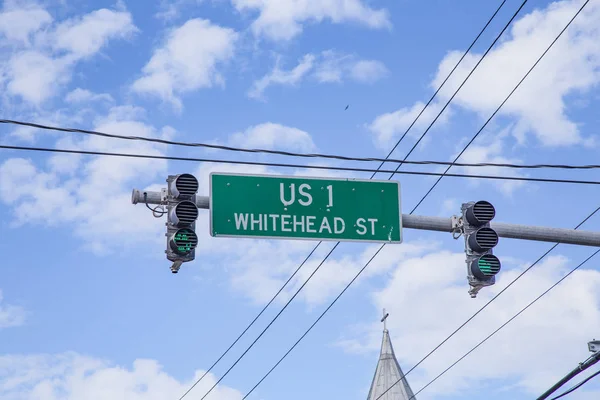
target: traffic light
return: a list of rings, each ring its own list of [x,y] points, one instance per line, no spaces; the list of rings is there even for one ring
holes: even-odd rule
[[[167,242],[166,254],[168,260],[173,261],[172,272],[177,273],[182,263],[195,260],[195,249],[198,243],[198,238],[195,232],[195,225],[198,214],[198,209],[196,203],[196,194],[199,187],[198,181],[192,174],[181,174],[179,175],[170,175],[167,179],[168,188],[167,189],[167,234],[166,232]]]
[[[481,288],[495,284],[495,275],[501,270],[501,264],[499,259],[493,255],[493,248],[498,244],[498,235],[490,226],[490,222],[495,216],[495,209],[492,204],[486,201],[463,203],[461,207],[463,224],[463,231],[465,239],[465,248],[468,278],[469,283],[471,287],[469,293],[474,299]]]

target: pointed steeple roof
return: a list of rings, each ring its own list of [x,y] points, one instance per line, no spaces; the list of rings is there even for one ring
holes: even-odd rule
[[[384,308],[384,316],[382,320],[384,327],[380,356],[367,400],[416,400],[412,391],[396,358],[386,324],[387,315]],[[395,384],[400,378],[401,381]],[[388,389],[393,385],[392,389]],[[386,393],[382,396],[385,391]]]

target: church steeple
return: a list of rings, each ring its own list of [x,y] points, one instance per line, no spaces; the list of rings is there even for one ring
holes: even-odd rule
[[[379,360],[377,366],[367,400],[416,400],[412,391],[404,375],[395,355],[387,327],[386,320],[389,315],[384,308],[382,321],[384,325],[383,336]],[[395,384],[400,378],[401,381]],[[396,384],[389,390],[387,389]],[[386,393],[382,396],[385,391]]]

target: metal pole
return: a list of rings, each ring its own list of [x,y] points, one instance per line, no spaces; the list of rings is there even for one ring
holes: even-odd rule
[[[505,223],[491,222],[490,227],[496,231],[499,237],[537,241],[559,243],[571,244],[600,247],[600,232],[584,231],[569,229],[547,227],[531,226]],[[402,219],[403,228],[447,232],[453,232],[453,227],[452,218],[434,217],[403,214]]]
[[[596,352],[594,355],[574,369],[544,393],[535,400],[544,400],[546,399],[555,392],[561,387],[576,376],[600,361],[600,352]]]
[[[499,237],[537,241],[600,247],[600,232],[584,231],[569,229],[511,224],[505,223],[491,222],[491,228],[495,230]],[[412,215],[402,214],[402,228],[444,232],[450,233],[454,231],[453,222],[453,218]],[[160,192],[141,191],[134,188],[132,195],[132,204],[144,203],[144,193],[146,193],[147,204],[162,204],[162,196]],[[209,209],[209,196],[196,196],[196,204],[199,209]]]

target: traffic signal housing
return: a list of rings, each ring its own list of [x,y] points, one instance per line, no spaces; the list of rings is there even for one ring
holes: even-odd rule
[[[195,230],[195,226],[198,215],[198,209],[196,203],[196,194],[199,188],[198,180],[192,174],[180,174],[178,175],[170,175],[167,179],[167,220],[166,224],[167,228],[167,247],[165,252],[168,260],[174,263],[171,269],[173,273],[177,273],[181,264],[185,262],[189,262],[195,260],[195,249],[198,243],[198,238]]]
[[[463,231],[465,239],[465,248],[468,278],[469,283],[471,287],[469,293],[474,299],[481,288],[495,284],[495,277],[501,269],[501,265],[500,261],[493,253],[493,249],[498,243],[498,235],[490,226],[490,222],[495,216],[495,209],[493,205],[486,201],[463,203],[461,207],[463,224]]]

